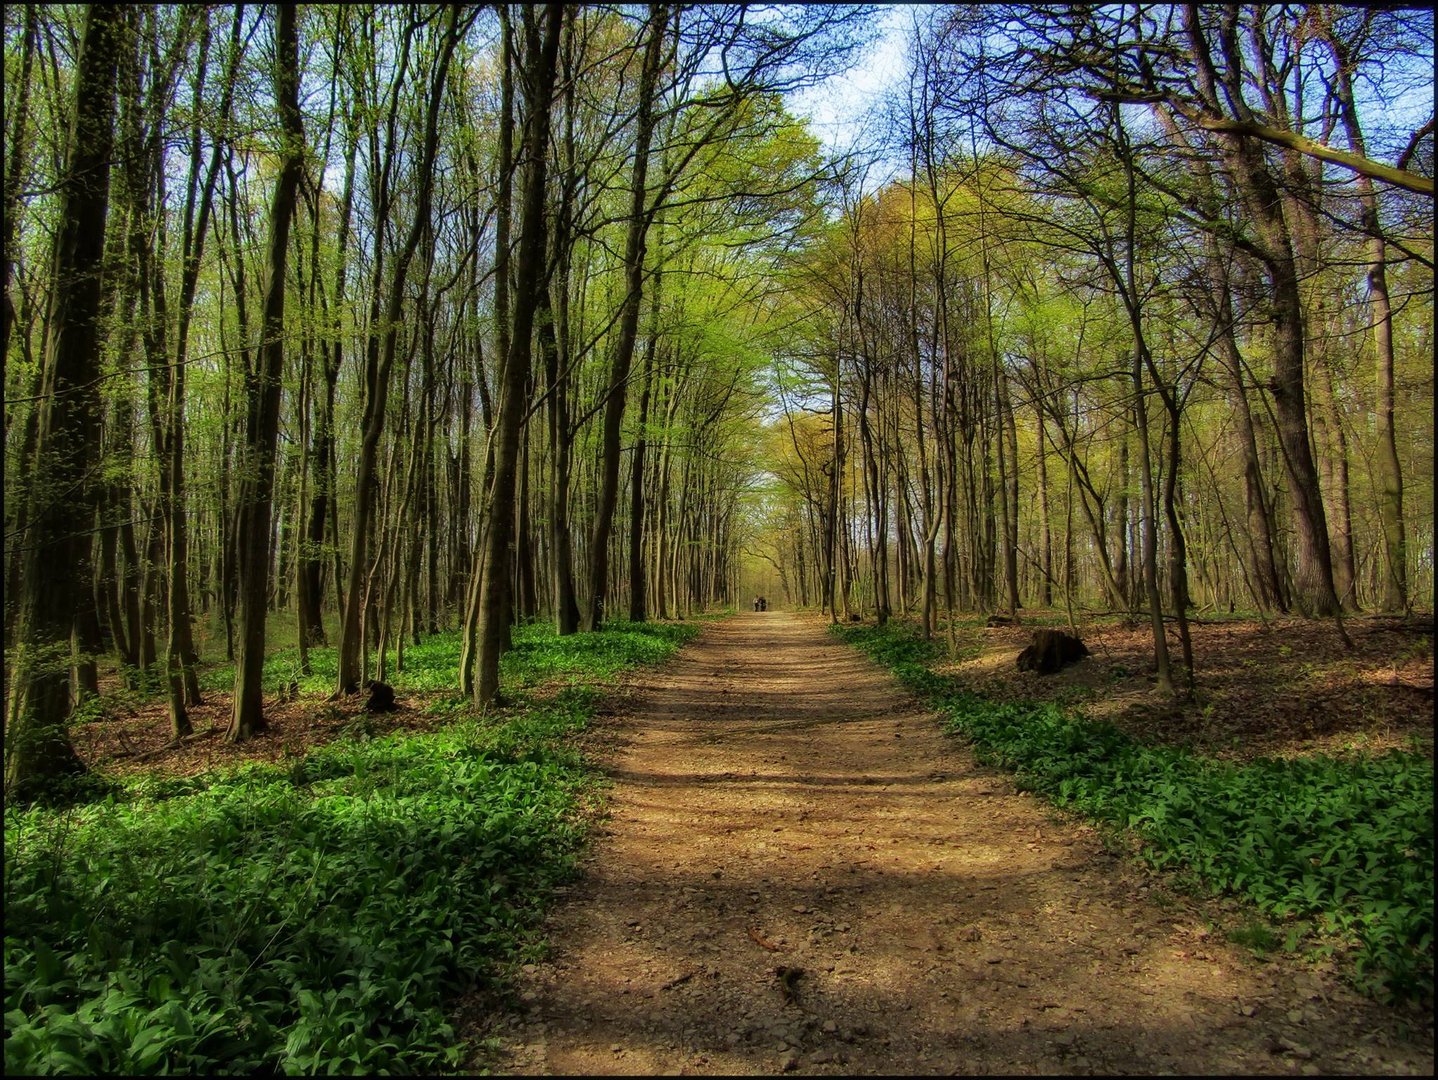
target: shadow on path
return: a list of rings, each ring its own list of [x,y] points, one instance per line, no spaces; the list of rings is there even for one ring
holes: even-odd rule
[[[1088,827],[1060,822],[1000,774],[980,766],[876,666],[826,635],[819,619],[768,611],[741,614],[712,627],[667,668],[645,674],[634,706],[610,722],[621,744],[612,763],[612,816],[592,847],[585,874],[550,919],[553,957],[523,974],[526,1011],[501,1030],[505,1070],[524,1073],[1253,1073],[1432,1073],[1431,1040],[1401,1038],[1392,1014],[1293,964],[1261,964],[1210,935],[1192,906],[1153,887],[1141,871],[1107,854]]]

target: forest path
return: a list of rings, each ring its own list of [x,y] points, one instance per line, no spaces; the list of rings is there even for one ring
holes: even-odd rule
[[[1105,853],[1092,829],[1063,823],[940,731],[935,719],[869,660],[828,636],[818,618],[768,612],[742,614],[711,627],[668,667],[641,675],[630,707],[610,721],[611,818],[592,846],[583,876],[551,916],[552,957],[525,969],[520,987],[527,1011],[500,1030],[502,1071],[537,1074],[998,1073],[1432,1073],[1433,1052],[1425,1033],[1400,1038],[1392,1014],[1291,963],[1261,964],[1207,932],[1187,904],[1150,889],[1139,870]]]

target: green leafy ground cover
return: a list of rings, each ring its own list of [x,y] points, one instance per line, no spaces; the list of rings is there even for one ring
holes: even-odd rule
[[[886,627],[832,627],[838,636],[893,670],[901,682],[947,718],[947,731],[969,738],[981,761],[1013,771],[1021,788],[1136,837],[1142,859],[1175,872],[1184,884],[1245,899],[1259,910],[1269,925],[1249,942],[1347,953],[1354,984],[1379,999],[1433,1001],[1434,779],[1431,762],[1423,755],[1401,752],[1383,755],[1261,760],[1239,765],[1203,758],[1184,749],[1141,745],[1114,727],[1053,703],[997,703],[965,690],[958,679],[930,671],[942,645],[921,640],[910,624],[892,622]]]
[[[600,633],[558,638],[545,627],[524,627],[504,661],[503,684],[516,706],[486,717],[463,716],[437,732],[334,741],[287,768],[256,766],[189,779],[133,781],[101,801],[60,809],[7,810],[5,824],[6,1071],[34,1073],[280,1072],[421,1073],[458,1065],[463,1051],[443,1012],[446,1000],[475,982],[501,988],[507,969],[533,951],[550,888],[570,874],[585,830],[579,812],[596,790],[597,776],[583,765],[572,739],[592,717],[600,683],[628,667],[665,660],[698,631],[697,624],[614,625]],[[399,688],[453,688],[459,641],[451,634],[410,650]],[[312,650],[316,681],[333,676],[333,650]],[[556,681],[566,685],[542,698],[521,688]],[[280,656],[269,674],[280,686],[292,676]]]

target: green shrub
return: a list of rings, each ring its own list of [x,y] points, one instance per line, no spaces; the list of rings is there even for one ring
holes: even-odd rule
[[[947,717],[947,730],[968,736],[981,760],[1013,771],[1020,786],[1090,818],[1125,828],[1142,840],[1141,854],[1151,864],[1180,871],[1207,889],[1243,897],[1273,921],[1301,921],[1352,944],[1354,982],[1381,998],[1431,1000],[1433,980],[1434,844],[1434,786],[1431,762],[1417,754],[1397,752],[1378,757],[1314,757],[1295,760],[1257,760],[1241,766],[1203,758],[1181,749],[1143,746],[1114,727],[1050,703],[996,703],[964,690],[956,679],[935,674],[926,666],[937,654],[937,644],[924,642],[902,623],[884,627],[834,628],[837,634],[892,669],[903,683]]]

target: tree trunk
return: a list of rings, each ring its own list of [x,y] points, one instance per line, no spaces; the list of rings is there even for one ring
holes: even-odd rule
[[[645,462],[650,405],[656,353],[662,276],[656,269],[655,282],[650,304],[649,326],[643,364],[643,374],[637,430],[631,465],[629,551],[629,583],[630,587],[629,618],[631,622],[643,622],[647,620],[646,585],[644,566],[644,526],[646,501],[644,496]]]
[[[627,399],[627,384],[637,338],[647,231],[650,219],[647,210],[647,175],[649,154],[655,123],[655,95],[669,10],[665,4],[651,4],[647,26],[646,48],[638,88],[638,106],[630,192],[630,206],[625,254],[626,293],[620,318],[618,336],[607,383],[607,399],[603,421],[601,487],[598,496],[590,553],[590,593],[583,614],[583,630],[597,630],[603,619],[608,581],[608,546],[618,494],[621,428]]]
[[[89,468],[99,452],[99,310],[120,40],[127,13],[124,7],[95,4],[85,10],[53,250],[53,282],[29,513],[16,642],[5,733],[5,801],[27,802],[44,793],[54,779],[85,771],[64,728],[69,714],[69,654],[81,605],[93,605],[91,551],[97,499]]]
[[[1153,482],[1148,426],[1139,346],[1135,344],[1132,365],[1132,376],[1135,392],[1134,407],[1135,427],[1139,443],[1139,462],[1142,500],[1142,576],[1153,638],[1156,668],[1156,692],[1170,695],[1174,692],[1157,573],[1157,508]]]
[[[5,173],[3,191],[3,217],[0,221],[0,265],[3,269],[0,279],[0,379],[8,362],[10,336],[15,313],[10,289],[13,265],[15,227],[26,170],[24,149],[28,126],[28,117],[32,65],[37,43],[37,3],[25,3],[19,78],[13,90],[16,98],[9,143],[5,157]]]
[[[569,507],[571,480],[572,434],[570,430],[567,400],[568,378],[562,367],[549,289],[543,289],[539,295],[538,337],[549,389],[548,432],[550,444],[550,486],[547,515],[551,546],[551,576],[554,595],[556,630],[560,636],[576,633],[579,623],[579,610],[574,585]],[[554,287],[565,290],[567,286],[562,276]]]
[[[353,109],[345,108],[346,158],[340,209],[334,284],[320,347],[323,358],[324,383],[310,460],[312,469],[310,505],[305,524],[305,540],[299,568],[300,631],[312,646],[327,643],[323,620],[323,586],[324,548],[329,517],[334,514],[335,434],[334,424],[336,389],[343,358],[342,316],[347,286],[347,257],[351,228],[359,140]],[[317,215],[314,224],[317,236],[322,226]],[[339,579],[336,575],[333,588],[339,589]]]
[[[1043,608],[1051,608],[1053,604],[1053,553],[1050,514],[1043,410],[1036,402],[1035,408],[1037,427],[1037,474],[1039,526],[1041,535],[1041,569],[1042,579],[1040,600]]]
[[[1236,337],[1230,285],[1215,241],[1211,241],[1211,250],[1208,260],[1216,303],[1218,355],[1227,376],[1227,389],[1238,427],[1241,459],[1243,463],[1248,543],[1255,571],[1257,602],[1264,611],[1286,612],[1288,607],[1282,588],[1275,556],[1273,518],[1266,492],[1252,414],[1250,409],[1243,376],[1243,363]]]
[[[1407,554],[1403,504],[1403,478],[1396,445],[1394,393],[1394,353],[1392,310],[1386,271],[1386,247],[1374,185],[1370,175],[1359,173],[1355,181],[1360,197],[1362,231],[1366,234],[1368,299],[1375,352],[1375,374],[1377,434],[1378,507],[1384,546],[1384,573],[1380,605],[1384,611],[1404,611],[1408,607]],[[1368,157],[1353,90],[1350,59],[1339,40],[1329,35],[1329,44],[1337,61],[1335,88],[1345,132],[1353,154]]]
[[[429,228],[438,142],[438,123],[449,66],[460,33],[458,9],[449,7],[445,29],[429,90],[420,155],[416,163],[417,189],[411,225],[398,252],[382,317],[376,309],[366,348],[363,430],[354,501],[354,520],[340,645],[336,696],[358,691],[363,667],[362,613],[367,603],[366,572],[369,567],[367,552],[372,523],[379,445],[384,432],[391,371],[395,361],[409,269],[425,229]],[[399,84],[391,87],[393,95],[385,157],[392,162],[395,149],[393,124],[400,97]],[[392,196],[383,182],[377,197],[377,213],[382,219],[390,212]],[[381,286],[382,260],[376,253],[374,285],[376,300]]]
[[[188,588],[189,564],[189,530],[184,482],[185,394],[189,332],[222,156],[222,144],[216,140],[202,181],[198,173],[202,133],[198,116],[191,134],[191,163],[184,208],[181,276],[172,370],[168,379],[165,422],[168,457],[162,461],[169,542],[169,639],[166,650],[170,684],[172,736],[180,738],[192,730],[185,706],[201,703],[196,668],[198,660],[191,627],[191,605]],[[231,110],[241,49],[241,20],[238,12],[232,24],[229,50],[222,78],[223,87],[219,111],[220,124],[226,123]],[[199,98],[204,78],[202,63],[194,92]],[[210,29],[206,19],[201,57],[207,50]]]
[[[1272,328],[1274,376],[1270,386],[1294,519],[1297,549],[1293,599],[1306,616],[1341,616],[1335,587],[1326,518],[1309,442],[1304,391],[1305,339],[1297,262],[1289,228],[1284,218],[1282,195],[1258,147],[1249,136],[1230,132],[1218,134],[1220,152],[1254,224],[1268,282]],[[1212,83],[1213,62],[1194,4],[1183,9],[1190,43],[1198,59],[1208,107],[1217,112],[1218,98]],[[1236,35],[1224,35],[1222,43],[1229,71],[1243,71]]]
[[[494,468],[478,605],[478,648],[474,666],[474,697],[477,704],[486,707],[498,695],[500,654],[508,626],[504,601],[515,510],[515,489],[521,427],[527,407],[525,388],[530,376],[532,331],[543,285],[545,193],[550,111],[564,5],[545,4],[543,43],[535,9],[525,9],[525,55],[529,111],[524,132],[524,157],[526,165],[509,356],[505,358],[494,436]]]
[[[298,98],[300,77],[296,7],[281,4],[276,8],[274,85],[284,141],[280,171],[276,179],[271,210],[263,313],[254,369],[247,381],[248,414],[240,494],[236,501],[238,553],[238,622],[234,707],[225,740],[232,742],[246,740],[267,726],[263,715],[262,681],[271,556],[270,541],[275,462],[284,353],[284,314],[289,234],[303,170],[304,136]]]
[[[1007,374],[1000,368],[997,373],[996,386],[999,431],[998,442],[1000,449],[999,463],[1004,532],[1003,552],[1005,589],[1010,618],[1014,620],[1021,605],[1018,580],[1018,546],[1019,482],[1016,423],[1009,395]]]

